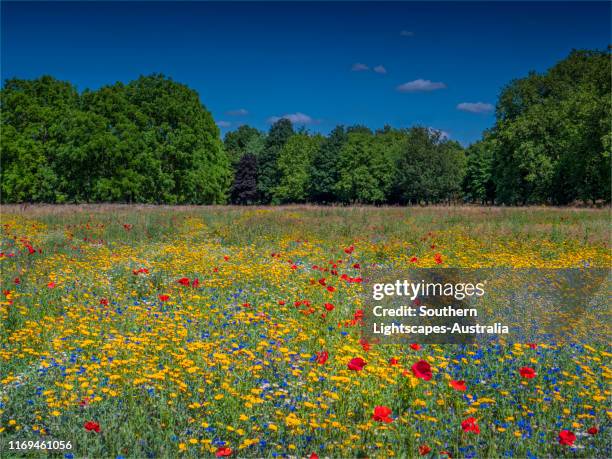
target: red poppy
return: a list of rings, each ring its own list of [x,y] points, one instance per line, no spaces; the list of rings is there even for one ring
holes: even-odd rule
[[[428,454],[431,452],[431,448],[426,444],[419,446],[418,451],[419,449],[419,454],[423,456]]]
[[[318,280],[318,283],[323,286],[327,285],[326,284],[326,279],[324,278],[322,278]]]
[[[123,226],[126,231],[130,231],[132,229],[133,225],[129,224],[123,224]]]
[[[451,386],[455,389],[459,391],[466,391],[467,387],[465,381],[461,380],[451,380],[450,383]]]
[[[374,410],[374,414],[372,415],[372,419],[378,422],[390,423],[394,420],[388,416],[392,413],[392,410],[386,406],[376,406]]]
[[[367,363],[361,358],[353,358],[348,362],[347,366],[349,370],[358,371],[364,370],[363,369]]]
[[[19,285],[21,282],[19,277],[17,277],[14,279],[14,283],[17,285]]]
[[[360,269],[361,267],[359,263],[355,263],[354,265],[353,263],[353,268],[356,269]]]
[[[572,432],[568,430],[563,430],[559,432],[558,438],[559,444],[568,446],[572,446],[574,443],[576,439],[576,435]]]
[[[412,256],[414,257],[411,257],[410,261],[411,263],[415,263],[418,262],[418,258],[416,256]]]
[[[412,372],[415,377],[420,378],[426,381],[431,380],[432,376],[431,366],[426,360],[420,360],[414,364],[411,368]]]
[[[531,349],[535,349],[537,348],[537,344],[535,343],[528,343],[528,345]]]
[[[97,423],[92,421],[88,421],[84,423],[84,428],[88,431],[93,431],[97,433],[100,433],[101,429],[100,430],[100,425]]]
[[[592,427],[587,430],[587,432],[591,435],[596,435],[599,431],[599,429],[595,426]]]
[[[283,300],[279,300],[278,302],[279,306],[280,304],[281,306],[286,304],[287,303]]]
[[[161,294],[160,296],[159,294],[159,299],[161,302],[165,302],[169,300],[170,296],[166,294]]]
[[[309,459],[319,459],[319,456],[315,453],[313,451],[309,457]]]
[[[349,254],[353,253],[354,249],[354,246],[351,245],[350,247],[344,249],[344,252],[348,254]]]
[[[109,302],[108,299],[104,298],[101,298],[99,303],[104,306],[108,306]]]
[[[437,264],[442,264],[443,262],[441,254],[437,253],[434,255],[434,259],[436,263]]]
[[[400,361],[396,358],[394,357],[389,360],[389,365],[394,366],[398,364],[399,362]]]
[[[412,343],[411,345],[410,343],[410,348],[414,350],[418,350],[417,351],[421,349],[421,346],[420,345],[416,343]]]
[[[192,283],[192,287],[196,288],[199,287],[200,282],[198,278],[195,278]]]
[[[524,378],[529,379],[536,378],[537,374],[533,368],[527,367],[520,367],[519,372],[520,376]]]
[[[186,277],[182,277],[176,282],[179,283],[181,285],[185,286],[189,286],[190,284],[190,280]]]
[[[223,256],[223,257],[225,261],[228,261],[230,257],[226,255]]]
[[[470,417],[461,422],[461,426],[464,432],[473,432],[477,434],[478,434],[480,433],[480,429],[475,418],[474,417]]]
[[[336,290],[335,287],[331,286],[327,286],[326,289],[330,292],[334,292]]]
[[[446,451],[440,451],[440,453],[439,453],[442,457],[443,455],[447,456],[450,459],[452,458],[452,456],[450,452]]]
[[[215,455],[217,457],[227,457],[231,456],[233,452],[231,448],[227,447],[219,447],[216,452]]]
[[[360,345],[361,345],[363,350],[367,352],[370,350],[371,346],[369,342],[365,339],[361,338],[363,339],[360,339]]]
[[[48,289],[49,288],[52,289],[56,287],[56,286],[55,282],[52,281],[47,284]]]
[[[335,308],[333,304],[329,303],[325,303],[324,306],[327,311],[331,311]]]
[[[322,351],[316,354],[316,362],[321,365],[325,364],[325,363],[328,359],[329,355],[327,351]]]
[[[361,324],[364,316],[364,314],[363,310],[357,310],[354,314],[353,319],[350,321],[351,325]]]

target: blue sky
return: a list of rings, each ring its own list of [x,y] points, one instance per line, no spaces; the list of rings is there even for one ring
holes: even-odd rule
[[[364,124],[375,129],[387,124],[398,128],[417,124],[438,128],[464,144],[474,141],[495,121],[491,110],[502,87],[512,79],[526,75],[529,70],[544,71],[575,48],[605,49],[610,42],[610,4],[606,2],[520,2],[280,3],[128,2],[120,3],[94,2],[2,2],[1,77],[35,78],[46,73],[72,82],[81,90],[133,79],[142,74],[161,72],[197,90],[224,133],[244,123],[266,130],[274,118],[287,115],[314,131],[327,133],[337,124]]]

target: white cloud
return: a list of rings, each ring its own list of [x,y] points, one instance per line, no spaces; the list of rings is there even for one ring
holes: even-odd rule
[[[494,105],[487,103],[479,102],[473,103],[465,102],[457,105],[456,109],[463,111],[473,113],[491,113],[494,109]]]
[[[359,71],[369,71],[370,69],[368,66],[362,63],[355,63],[354,65],[353,63],[351,70],[354,71],[358,72]]]
[[[450,134],[446,131],[438,129],[432,127],[428,127],[430,128],[426,128],[432,133],[436,133],[439,134],[440,137],[439,138],[441,141],[450,139]]]
[[[243,108],[238,108],[240,109],[230,110],[225,113],[230,116],[244,116],[248,115],[249,111]]]
[[[373,68],[374,73],[375,72],[381,74],[386,74],[387,72],[386,68],[384,66],[380,65],[379,65]]]
[[[268,123],[274,123],[282,119],[287,119],[294,124],[312,124],[320,121],[316,120],[305,114],[300,112],[295,113],[287,114],[280,116],[273,116],[268,118]]]
[[[412,31],[406,30],[401,30],[400,32],[400,36],[408,37],[412,37],[416,34]]]
[[[410,81],[396,87],[399,92],[427,92],[447,88],[446,84],[442,82],[432,82],[431,80],[417,79],[418,80]]]
[[[216,122],[217,126],[221,127],[222,128],[226,128],[231,126],[232,124],[231,122],[227,121],[226,121],[221,120]]]

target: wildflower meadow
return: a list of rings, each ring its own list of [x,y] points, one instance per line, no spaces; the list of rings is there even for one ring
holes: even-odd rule
[[[1,217],[0,382],[0,457],[120,458],[161,457],[375,457],[611,457],[610,347],[592,342],[587,329],[577,327],[570,341],[537,343],[499,341],[488,345],[377,344],[361,338],[363,270],[372,265],[408,269],[435,267],[610,267],[609,209],[438,207],[429,208],[288,206],[271,208],[136,206],[120,205],[42,206],[3,206]],[[594,315],[586,318],[593,323],[610,319]]]

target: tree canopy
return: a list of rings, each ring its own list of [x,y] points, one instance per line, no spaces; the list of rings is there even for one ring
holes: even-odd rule
[[[611,69],[609,52],[576,50],[543,74],[533,72],[504,86],[497,101],[495,124],[484,132],[481,139],[466,148],[426,125],[397,130],[388,126],[376,131],[361,125],[337,126],[326,136],[294,128],[289,118],[276,120],[266,133],[246,124],[226,133],[222,143],[217,125],[193,89],[158,74],[79,93],[72,84],[46,76],[31,80],[8,79],[0,92],[2,161],[0,187],[2,202],[108,202],[217,204],[229,201],[238,204],[322,203],[421,204],[460,202],[513,205],[611,201],[610,152],[612,145]]]
[[[4,202],[38,201],[51,202],[93,202],[192,203],[207,204],[224,202],[231,177],[228,159],[219,137],[219,132],[211,115],[201,103],[197,92],[160,74],[140,78],[126,85],[119,83],[79,94],[72,85],[47,76],[34,80],[8,80],[1,92],[2,118],[2,198]]]

